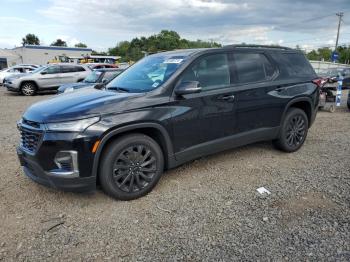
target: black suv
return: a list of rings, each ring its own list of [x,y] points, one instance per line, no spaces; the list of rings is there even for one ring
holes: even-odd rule
[[[39,183],[61,189],[75,191],[92,191],[98,183],[106,193],[118,199],[127,200],[138,198],[150,192],[157,183],[164,171],[199,157],[258,141],[272,140],[279,149],[288,152],[296,151],[303,145],[308,131],[316,116],[319,97],[319,82],[313,69],[303,54],[295,50],[281,47],[251,46],[245,45],[219,48],[182,50],[158,53],[144,58],[126,70],[108,84],[105,90],[101,90],[92,88],[57,97],[32,105],[24,114],[18,125],[21,135],[21,141],[17,151],[21,163],[27,176]]]

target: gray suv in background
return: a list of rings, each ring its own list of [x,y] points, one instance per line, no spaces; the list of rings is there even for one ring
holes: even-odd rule
[[[41,67],[28,74],[22,74],[14,75],[4,79],[4,84],[8,91],[12,91],[20,93],[24,95],[29,96],[35,95],[38,91],[56,90],[59,86],[63,84],[82,81],[86,76],[90,74],[91,69],[86,66],[82,65],[70,64],[54,64]]]

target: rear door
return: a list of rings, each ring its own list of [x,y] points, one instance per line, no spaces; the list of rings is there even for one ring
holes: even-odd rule
[[[79,74],[75,68],[75,66],[73,65],[61,65],[61,71],[62,71],[60,80],[58,81],[61,81],[57,84],[59,85],[68,83],[72,83],[77,82]]]
[[[229,57],[227,53],[216,53],[202,56],[196,59],[183,73],[180,78],[179,82],[194,81],[198,81],[202,90],[200,93],[185,95],[175,98],[175,102],[177,110],[173,116],[174,146],[177,153],[189,149],[194,146],[232,135],[235,131],[234,102],[234,91],[231,82],[231,78]],[[183,157],[186,158],[186,154],[180,154],[179,158]],[[195,153],[200,152],[195,149]]]
[[[39,73],[38,74],[38,78],[37,80],[40,88],[46,88],[57,87],[60,80],[61,73],[61,69],[59,65],[53,65],[51,66],[50,66]]]
[[[233,64],[233,70],[235,89],[236,93],[235,94],[236,117],[237,125],[236,132],[239,133],[247,132],[263,128],[279,127],[280,116],[283,111],[285,103],[284,99],[270,94],[270,93],[278,88],[273,79],[278,75],[278,71],[271,58],[264,52],[249,50],[236,50],[231,53]]]

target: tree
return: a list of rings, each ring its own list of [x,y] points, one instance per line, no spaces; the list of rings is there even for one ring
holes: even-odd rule
[[[178,33],[174,31],[168,30],[162,30],[160,33],[146,37],[135,38],[130,41],[125,41],[119,42],[115,47],[107,49],[110,55],[117,55],[122,57],[120,61],[136,61],[144,56],[144,53],[150,54],[162,51],[175,50],[173,49],[196,48],[219,47],[222,45],[212,41],[209,42],[200,40],[195,41],[191,41],[186,39],[182,39]]]
[[[308,53],[307,54],[307,58],[310,60],[319,60],[319,53],[318,55],[317,51],[313,50]]]
[[[75,44],[75,47],[80,48],[87,48],[87,45],[83,43],[80,42],[80,43]]]
[[[316,52],[316,50],[313,50],[308,53],[307,54],[307,58],[310,60],[317,60],[321,61],[322,60],[327,61],[331,61],[331,57],[332,51],[331,49],[327,47],[322,47],[324,48],[318,48]]]
[[[23,38],[22,39],[22,43],[23,47],[25,45],[40,45],[40,41],[38,37],[34,34],[28,33],[30,34],[28,34]]]
[[[62,46],[67,47],[67,43],[61,39],[58,39],[52,43],[51,46]]]

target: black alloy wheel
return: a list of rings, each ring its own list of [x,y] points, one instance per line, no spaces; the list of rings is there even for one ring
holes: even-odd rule
[[[157,170],[157,162],[151,148],[146,145],[138,144],[129,147],[122,151],[116,159],[113,168],[113,176],[114,182],[119,189],[126,192],[136,192],[143,189],[149,185],[155,175],[155,173]]]
[[[306,113],[302,110],[298,108],[290,108],[287,112],[280,128],[279,137],[273,141],[274,145],[279,149],[286,152],[294,152],[298,150],[304,143],[307,136],[308,130],[308,119]]]
[[[296,147],[301,143],[303,142],[306,130],[305,122],[302,116],[300,115],[294,115],[289,121],[286,132],[286,141],[288,145],[292,147]]]
[[[112,197],[122,200],[132,200],[143,196],[149,193],[155,186],[158,182],[163,172],[164,164],[163,154],[161,149],[157,142],[150,137],[143,134],[130,134],[121,137],[109,144],[103,151],[99,171],[99,179],[103,190]]]

